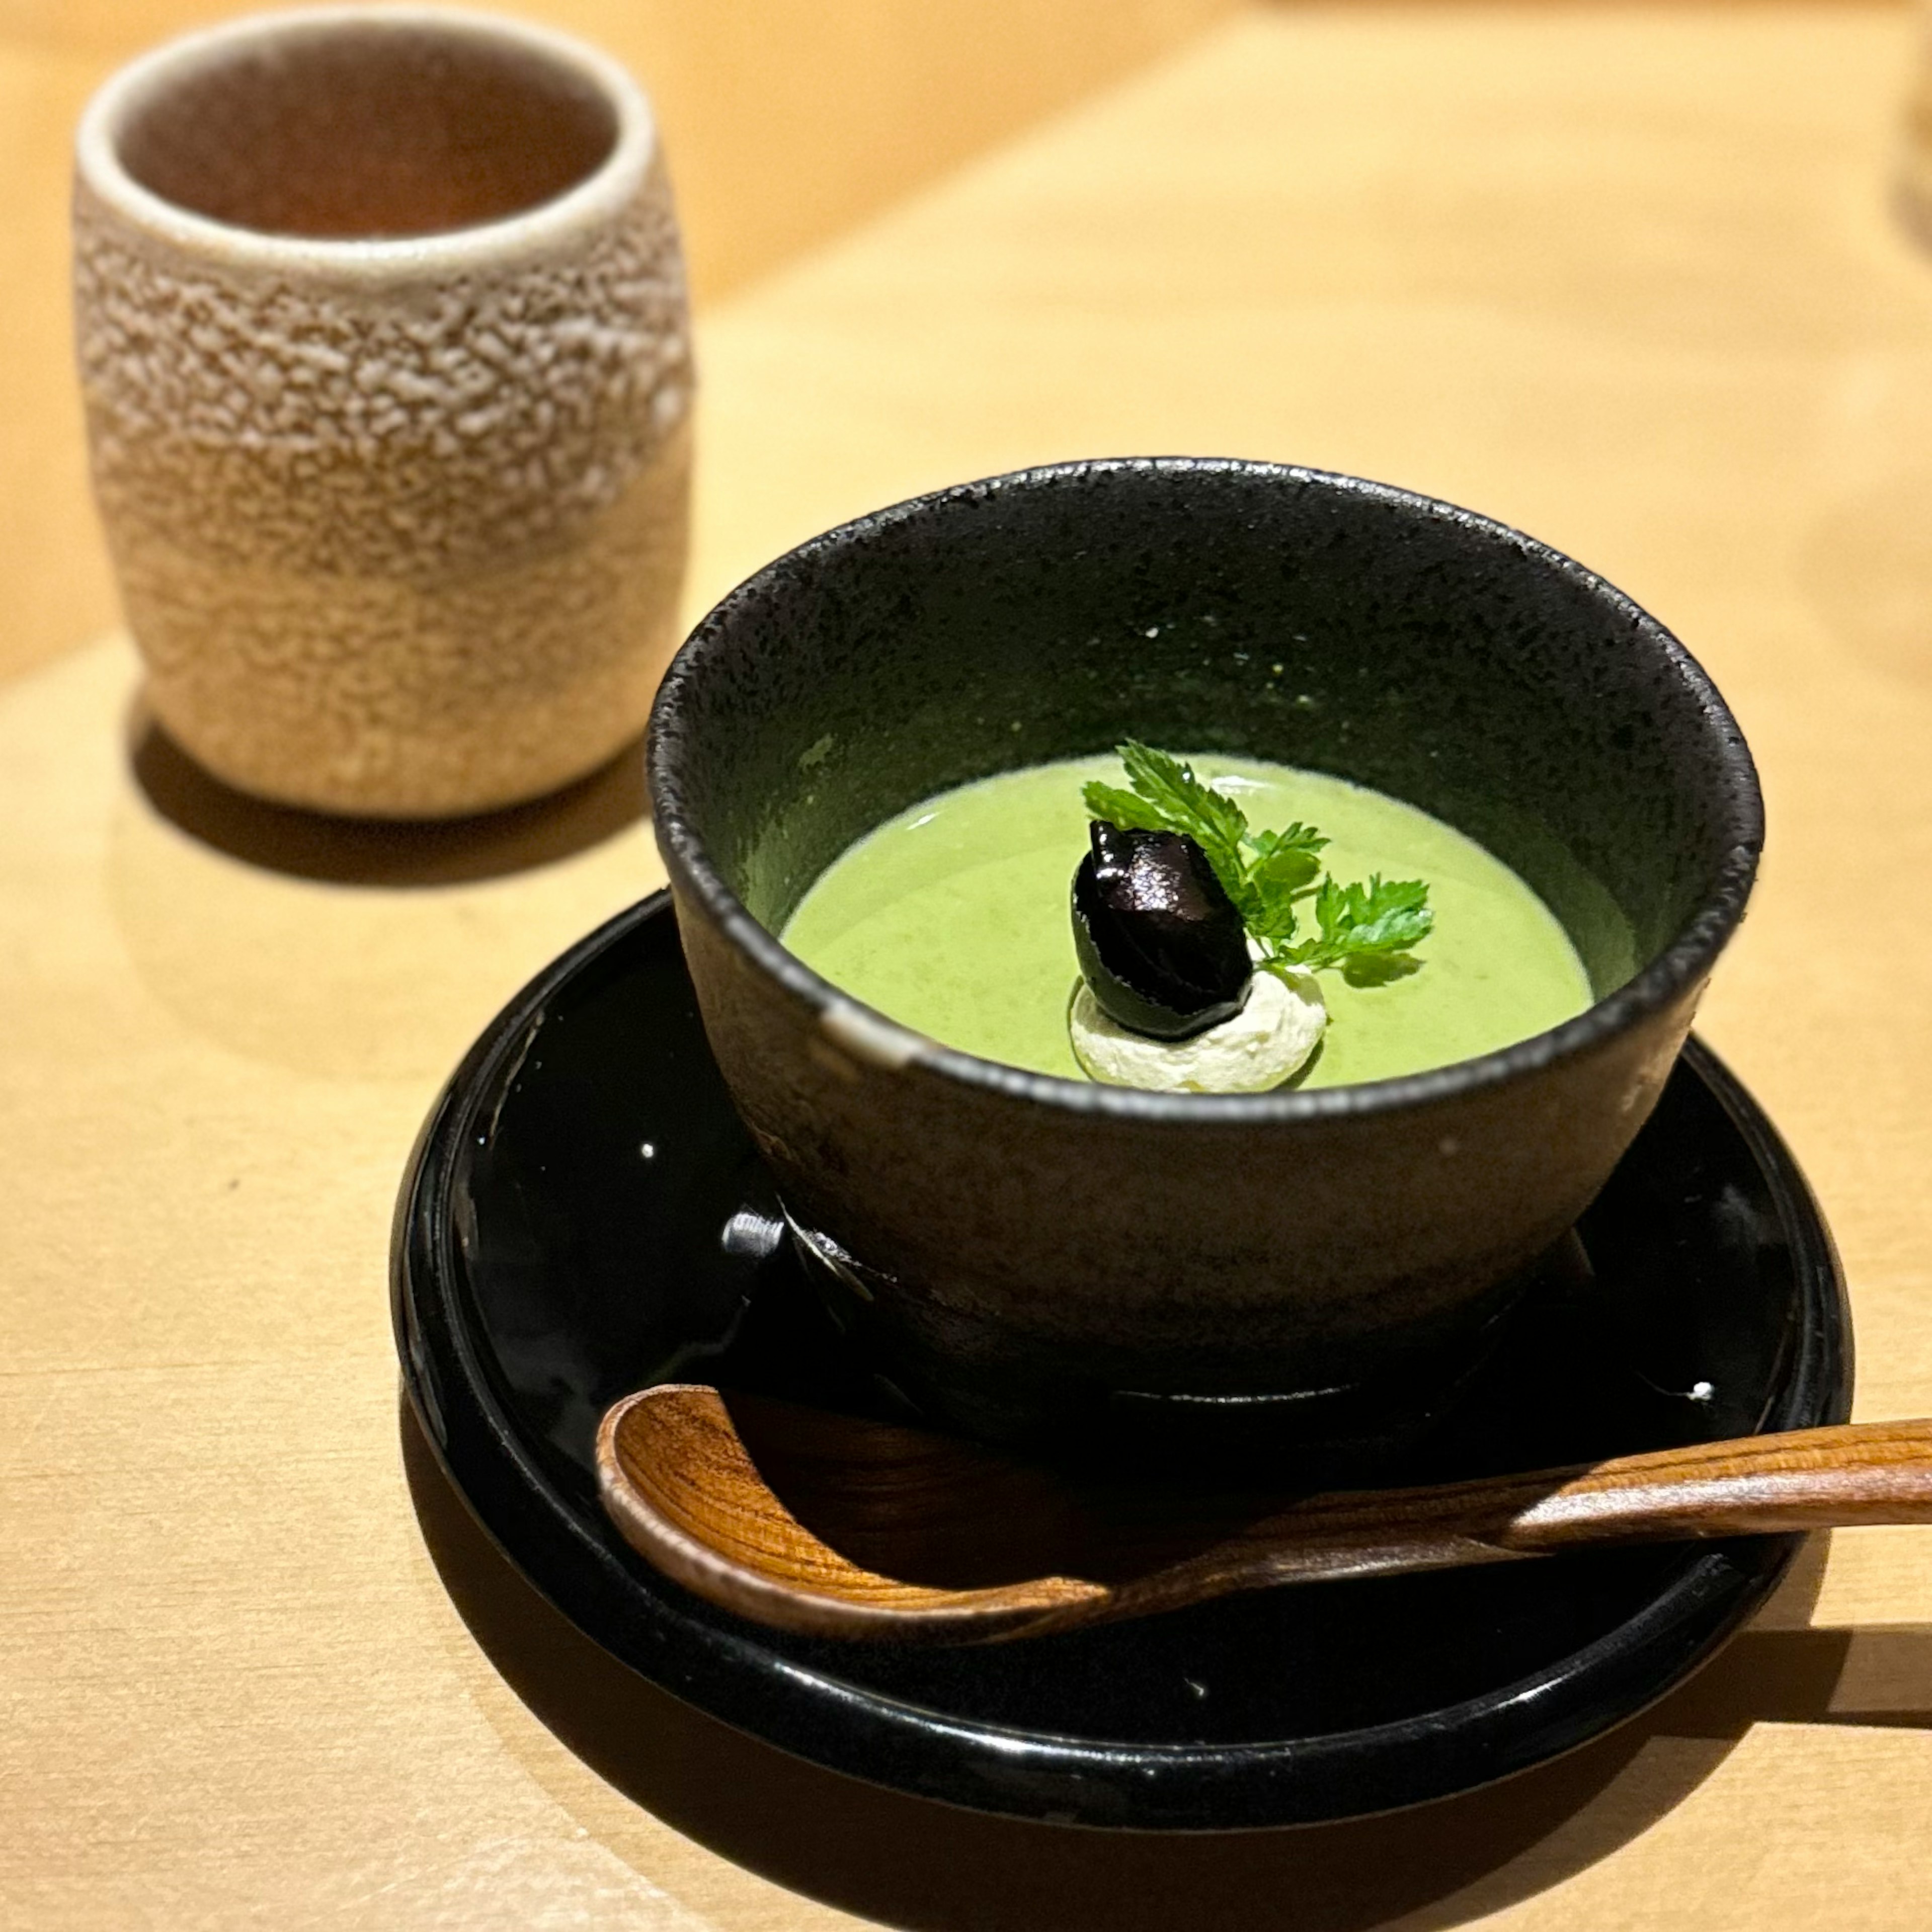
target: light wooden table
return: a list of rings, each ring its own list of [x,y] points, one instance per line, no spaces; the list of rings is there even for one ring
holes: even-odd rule
[[[489,828],[385,838],[302,828],[223,800],[144,736],[129,650],[80,632],[0,686],[0,1144],[10,1184],[1,1220],[0,1924],[37,1926],[617,1927],[793,1932],[868,1917],[947,1932],[1503,1924],[1592,1932],[1921,1928],[1932,1920],[1932,1532],[1842,1534],[1712,1670],[1639,1724],[1543,1773],[1424,1813],[1336,1828],[1207,1840],[1121,1840],[980,1820],[872,1791],[755,1747],[627,1678],[560,1622],[487,1549],[400,1424],[383,1290],[389,1207],[414,1130],[463,1046],[530,971],[659,876],[628,776]],[[1762,764],[1772,829],[1760,896],[1708,1003],[1703,1030],[1772,1110],[1828,1206],[1855,1289],[1864,1415],[1932,1412],[1932,267],[1889,220],[1884,196],[1910,41],[1899,11],[1797,3],[1755,7],[1271,10],[1244,14],[704,313],[702,464],[692,608],[811,530],[920,488],[1040,458],[1132,450],[1250,453],[1348,469],[1432,490],[1513,520],[1596,566],[1681,632],[1733,700]],[[8,551],[10,622],[53,626],[97,559],[80,526]],[[8,132],[45,189],[65,124],[51,111]]]

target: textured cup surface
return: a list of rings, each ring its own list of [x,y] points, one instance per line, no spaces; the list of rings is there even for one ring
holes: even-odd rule
[[[971,1429],[1016,1436],[1101,1414],[1244,1401],[1346,1432],[1426,1405],[1606,1179],[1658,1098],[1713,962],[1743,911],[1762,838],[1753,764],[1732,720],[1697,665],[1661,626],[1576,563],[1485,518],[1385,487],[1264,464],[1147,459],[1063,466],[992,479],[896,507],[824,536],[767,566],[711,614],[674,662],[654,711],[648,754],[657,831],[708,1036],[724,1076],[844,1313],[924,1405]],[[1256,1096],[1159,1095],[1058,1080],[974,1059],[891,1024],[814,975],[772,937],[824,866],[872,827],[932,793],[1008,768],[1106,751],[1128,736],[1181,750],[1254,756],[1333,772],[1418,804],[1479,839],[1534,886],[1570,932],[1598,998],[1579,1018],[1482,1058],[1394,1081]]]
[[[76,338],[95,491],[155,713],[178,742],[220,777],[261,796],[326,810],[400,816],[452,815],[532,797],[591,770],[639,732],[672,645],[686,546],[692,375],[682,260],[669,188],[648,104],[620,67],[578,43],[524,25],[445,9],[325,9],[248,19],[167,45],[123,70],[93,99],[80,128],[74,208]]]

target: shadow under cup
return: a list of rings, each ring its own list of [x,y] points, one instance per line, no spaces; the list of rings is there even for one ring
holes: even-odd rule
[[[826,534],[772,563],[714,610],[675,660],[653,714],[649,757],[657,826],[709,1040],[839,1316],[883,1374],[937,1420],[1009,1441],[1298,1442],[1314,1466],[1397,1442],[1438,1412],[1613,1168],[1657,1100],[1714,958],[1741,917],[1762,842],[1761,805],[1749,752],[1708,680],[1666,631],[1578,565],[1498,524],[1431,500],[1352,479],[1257,463],[1144,459],[1062,466],[991,479],[900,506]],[[814,879],[854,841],[922,798],[1007,769],[1105,752],[1128,736],[1174,748],[1261,758],[1331,772],[1408,802],[1454,824],[1511,865],[1562,920],[1590,974],[1597,1004],[1565,1025],[1480,1058],[1396,1081],[1258,1096],[1162,1096],[1051,1078],[971,1058],[896,1027],[819,980],[773,938]]]

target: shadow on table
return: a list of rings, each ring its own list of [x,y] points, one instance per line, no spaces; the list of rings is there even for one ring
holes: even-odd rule
[[[1561,1760],[1483,1790],[1384,1816],[1335,1825],[1202,1835],[1085,1831],[986,1816],[878,1789],[795,1759],[723,1726],[642,1680],[587,1639],[526,1583],[478,1526],[440,1469],[405,1401],[400,1427],[410,1486],[431,1559],[473,1636],[518,1696],[566,1745],[610,1783],[680,1832],[776,1882],[860,1916],[923,1932],[1145,1932],[1292,1925],[1297,1932],[1363,1932],[1406,1914],[1412,1928],[1456,1926],[1544,1889],[1608,1855],[1682,1801],[1758,1720],[1932,1726],[1932,1630],[1760,1629],[1746,1631],[1706,1670],[1646,1716]],[[1862,1712],[1838,1708],[1854,1642],[1863,1660],[1854,1676],[1882,1689],[1884,1708]],[[1805,1611],[1816,1597],[1822,1552],[1814,1545],[1779,1600]]]
[[[137,699],[127,724],[129,759],[134,778],[157,813],[200,842],[250,865],[296,877],[357,886],[403,887],[458,884],[501,877],[550,863],[602,843],[648,815],[641,746],[634,742],[591,775],[548,797],[500,811],[452,820],[402,822],[340,818],[270,803],[232,788],[206,771],[175,742]]]

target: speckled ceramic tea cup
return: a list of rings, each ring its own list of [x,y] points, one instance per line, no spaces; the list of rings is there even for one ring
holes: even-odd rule
[[[1174,459],[1076,464],[994,478],[897,506],[824,535],[770,565],[712,611],[676,657],[656,704],[647,752],[659,839],[709,1040],[834,1304],[882,1372],[934,1415],[988,1436],[1127,1440],[1188,1418],[1252,1420],[1316,1450],[1391,1442],[1438,1407],[1611,1171],[1658,1099],[1713,963],[1742,915],[1762,841],[1754,766],[1735,724],[1700,668],[1661,626],[1576,562],[1481,517],[1381,485],[1264,464]],[[1372,1084],[1251,1096],[1160,1095],[1060,1080],[980,1060],[906,1030],[817,977],[773,937],[816,875],[858,837],[924,796],[1009,768],[1106,751],[1126,736],[1330,771],[1408,801],[1462,829],[1516,868],[1567,927],[1598,997],[1581,1017],[1480,1059]]]
[[[172,43],[124,68],[95,96],[80,126],[74,211],[77,346],[97,496],[155,713],[178,742],[224,780],[270,799],[345,813],[422,817],[467,813],[538,795],[593,768],[640,731],[672,645],[686,547],[692,374],[681,251],[650,110],[622,68],[588,47],[534,26],[443,8],[347,7],[256,16]]]

